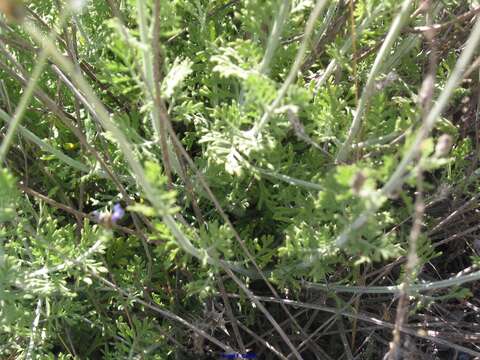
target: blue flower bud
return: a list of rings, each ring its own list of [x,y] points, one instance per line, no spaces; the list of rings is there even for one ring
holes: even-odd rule
[[[117,204],[114,205],[113,212],[111,218],[112,222],[115,223],[119,220],[125,215],[125,211],[121,206],[121,205],[117,203]]]

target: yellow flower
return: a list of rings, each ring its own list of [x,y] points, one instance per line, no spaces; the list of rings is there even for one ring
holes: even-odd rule
[[[67,150],[74,150],[78,148],[78,144],[70,143],[64,143],[63,146],[64,149]]]

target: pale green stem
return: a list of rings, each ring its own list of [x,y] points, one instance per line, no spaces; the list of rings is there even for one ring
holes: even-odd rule
[[[36,277],[43,276],[56,272],[68,270],[73,267],[79,265],[84,265],[92,256],[94,253],[101,252],[105,245],[106,240],[105,237],[101,237],[100,239],[95,242],[92,246],[79,256],[74,259],[67,259],[62,263],[53,267],[44,267],[33,272],[28,274],[27,279],[31,279]]]
[[[346,244],[352,231],[355,231],[362,227],[373,213],[386,201],[386,197],[390,195],[404,183],[407,169],[411,162],[417,155],[421,148],[421,144],[431,131],[447,104],[454,91],[461,81],[464,73],[476,50],[480,39],[480,20],[477,20],[473,29],[466,43],[465,47],[450,76],[444,88],[437,101],[428,114],[408,150],[392,175],[389,180],[379,192],[378,197],[380,199],[375,206],[363,213],[336,238],[336,245],[340,247]]]
[[[275,109],[279,106],[287,91],[290,86],[295,80],[303,60],[308,47],[310,38],[316,21],[328,1],[329,0],[318,0],[307,22],[303,39],[292,66],[286,79],[279,90],[277,95],[273,102],[269,105],[259,122],[255,124],[253,128],[248,132],[255,138],[256,138],[268,122]]]
[[[18,129],[26,139],[32,142],[38,146],[42,149],[52,154],[56,157],[61,161],[70,166],[82,172],[87,173],[89,172],[89,168],[84,164],[78,161],[73,159],[44,141],[38,137],[33,133],[21,125],[18,125]],[[10,124],[12,120],[10,116],[1,109],[0,110],[0,118],[6,122]]]
[[[330,25],[332,21],[334,18],[334,16],[337,11],[340,4],[339,2],[335,1],[330,4],[330,5],[327,10],[323,20],[318,30],[314,36],[316,37],[316,41],[313,43],[312,47],[316,50],[326,30]]]
[[[267,47],[259,69],[260,73],[265,74],[269,73],[270,64],[274,54],[278,46],[281,34],[285,24],[291,5],[291,0],[283,0],[280,5],[271,33],[269,37]]]
[[[137,17],[139,25],[141,44],[141,50],[143,62],[143,75],[146,85],[146,91],[153,103],[155,95],[153,66],[152,49],[150,45],[149,32],[146,10],[146,4],[145,0],[137,0]],[[159,109],[154,105],[150,117],[151,115],[152,126],[155,133],[156,141],[160,138],[160,130],[161,132]]]
[[[351,150],[351,146],[361,127],[362,118],[367,106],[369,100],[373,93],[376,78],[380,71],[383,63],[388,58],[390,50],[398,36],[402,28],[409,18],[410,8],[413,1],[411,0],[405,0],[403,3],[400,11],[393,22],[391,27],[381,47],[372,67],[368,77],[367,82],[364,88],[357,108],[355,112],[353,121],[348,133],[347,138],[341,147],[336,158],[337,162],[345,162],[347,159]]]
[[[394,69],[399,62],[405,54],[407,54],[420,44],[421,40],[420,36],[418,34],[414,34],[407,37],[397,46],[394,54],[389,57],[381,67],[381,71],[383,71],[386,73],[392,69]]]
[[[31,335],[27,352],[25,355],[25,359],[28,360],[32,359],[34,354],[35,343],[35,339],[37,336],[37,331],[40,320],[41,315],[41,311],[42,305],[43,303],[41,298],[39,298],[37,302],[37,306],[35,312],[35,317],[33,321],[32,326]]]
[[[337,59],[332,59],[320,78],[316,83],[315,88],[315,95],[319,90],[320,88],[334,72],[338,65]],[[370,16],[366,17],[358,26],[355,31],[358,38],[365,28],[367,28],[373,20],[377,18],[378,14],[382,11],[384,6],[382,3],[380,6],[376,7]],[[351,37],[348,37],[341,49],[339,51],[342,55],[349,51],[352,45],[352,41]]]
[[[388,286],[348,286],[332,284],[321,284],[305,282],[305,287],[308,288],[319,289],[327,291],[350,293],[363,294],[385,294],[383,293],[399,294],[403,291],[406,291],[410,293],[418,293],[443,289],[462,285],[466,283],[480,280],[480,271],[477,271],[470,274],[452,277],[448,279],[432,282],[410,285],[402,289],[402,285]]]
[[[38,80],[44,69],[46,62],[47,58],[47,54],[44,50],[40,54],[33,71],[31,77],[15,111],[13,118],[9,125],[7,132],[1,144],[0,149],[0,163],[3,163],[7,154],[16,131],[27,109],[36,86]]]
[[[399,131],[394,131],[392,133],[372,139],[367,139],[366,141],[358,143],[352,145],[352,148],[357,149],[362,149],[370,147],[378,146],[383,145],[399,137],[402,133]]]
[[[142,52],[145,80],[148,86],[148,90],[153,88],[153,65],[150,48],[149,34],[147,17],[145,12],[146,8],[146,4],[145,0],[137,0],[137,17],[139,25],[139,29],[142,46],[141,48]]]
[[[10,112],[11,106],[10,98],[9,97],[6,88],[4,80],[0,80],[0,92],[2,96],[4,103],[4,105],[9,112]]]
[[[0,147],[0,165],[4,162],[7,154],[15,133],[28,107],[38,81],[45,67],[48,54],[43,48],[35,65],[35,66],[26,88],[15,110],[12,121],[9,123],[9,127]],[[69,14],[68,7],[60,14],[59,25],[61,29]],[[49,37],[50,42],[56,37],[55,31],[51,30]]]
[[[388,59],[386,63],[381,67],[384,69],[391,69],[397,60],[397,54],[402,54],[408,52],[412,48],[417,45],[420,40],[418,35],[411,35],[399,46],[399,51],[397,51],[395,55]],[[332,59],[328,66],[322,74],[319,80],[316,81],[315,90],[315,94],[317,94],[320,88],[334,72],[338,65],[337,59]],[[359,37],[366,27],[375,19],[377,19],[380,12],[384,8],[384,4],[382,3],[374,9],[372,13],[363,20],[356,30],[357,37]],[[348,38],[340,50],[339,53],[343,55],[349,51],[352,44],[352,39]],[[442,8],[442,4],[437,4],[434,11],[436,15]]]
[[[296,178],[281,174],[277,172],[264,169],[253,165],[239,153],[238,154],[239,158],[246,168],[250,168],[262,174],[285,182],[291,185],[304,187],[307,188],[320,191],[324,189],[318,184]]]
[[[251,167],[255,170],[262,174],[272,177],[285,182],[291,185],[304,187],[307,188],[319,191],[323,190],[323,188],[319,185],[318,184],[295,178],[282,174],[272,171],[265,170],[261,168],[252,165],[248,165]]]
[[[75,24],[81,35],[85,40],[85,44],[86,43],[88,47],[92,47],[92,42],[84,28],[83,24],[82,23],[81,17],[76,16],[78,15],[73,15],[72,17]]]

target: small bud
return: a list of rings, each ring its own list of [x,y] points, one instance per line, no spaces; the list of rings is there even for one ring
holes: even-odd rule
[[[118,204],[118,203],[114,205],[113,212],[111,218],[113,223],[115,223],[119,220],[125,215],[125,211],[120,204]]]
[[[446,156],[450,151],[451,148],[453,144],[453,140],[451,136],[447,134],[442,134],[444,135],[441,135],[437,142],[435,149],[435,156],[440,157]]]

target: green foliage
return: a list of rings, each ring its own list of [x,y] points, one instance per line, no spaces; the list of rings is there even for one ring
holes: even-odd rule
[[[408,253],[417,189],[422,188],[426,204],[438,197],[437,186],[452,188],[449,200],[459,201],[478,192],[478,176],[467,181],[478,162],[478,145],[471,127],[479,119],[465,118],[478,110],[468,107],[474,88],[463,82],[450,99],[452,109],[446,109],[423,140],[403,173],[395,174],[404,157],[411,150],[424,117],[419,96],[431,51],[414,27],[424,25],[422,14],[411,19],[384,60],[386,65],[376,80],[347,161],[334,161],[355,116],[365,82],[399,8],[396,1],[356,0],[353,15],[345,2],[329,2],[315,22],[314,31],[298,73],[283,94],[282,89],[305,36],[305,25],[317,1],[292,0],[267,72],[261,66],[274,29],[281,0],[263,1],[150,0],[90,1],[60,24],[66,2],[39,1],[27,5],[33,14],[28,21],[46,34],[54,30],[52,43],[64,61],[74,60],[69,70],[52,54],[36,86],[37,91],[29,102],[20,124],[36,136],[34,141],[18,129],[0,173],[0,358],[117,359],[175,359],[204,351],[184,323],[162,313],[167,310],[236,349],[235,337],[224,331],[228,311],[259,335],[267,331],[264,315],[225,270],[229,268],[254,294],[272,296],[259,277],[257,266],[278,291],[293,298],[304,296],[301,280],[349,286],[364,285],[364,273],[375,272]],[[25,92],[25,83],[38,61],[38,42],[26,24],[7,24],[0,18],[0,108],[4,135]],[[417,264],[381,278],[382,286],[404,282],[407,269],[415,283],[430,263],[438,261],[444,278],[464,269],[440,266],[447,251],[434,245],[438,235],[427,230],[441,221],[427,209],[421,234],[416,240]],[[455,39],[452,51],[441,50],[432,95],[435,101],[455,68],[462,43]],[[469,289],[454,287],[452,291],[419,297],[411,313],[430,310],[435,301],[453,301],[475,296]],[[206,320],[224,298],[219,296],[221,276],[231,307],[214,326]],[[432,17],[433,23],[445,23],[461,3],[448,1]],[[437,139],[448,133],[453,151],[439,154]],[[127,212],[120,220],[107,212],[117,204]],[[470,249],[463,267],[480,263]],[[316,85],[330,64],[336,66],[321,86]],[[350,19],[358,26],[353,54]],[[394,191],[384,191],[394,175],[400,184]],[[328,298],[345,307],[348,300],[332,293]],[[267,114],[270,119],[257,135],[254,130]],[[282,317],[274,306],[266,305],[276,318]],[[292,350],[272,342],[284,354]],[[298,334],[293,324],[285,333]],[[354,227],[356,219],[365,219],[361,226]],[[186,151],[178,147],[173,131]],[[337,239],[346,234],[341,247]],[[226,328],[232,332],[230,317]]]
[[[15,180],[14,178],[7,169],[2,169],[0,173],[0,223],[3,223],[12,219],[15,215],[16,208],[17,206],[18,196],[15,185]]]

